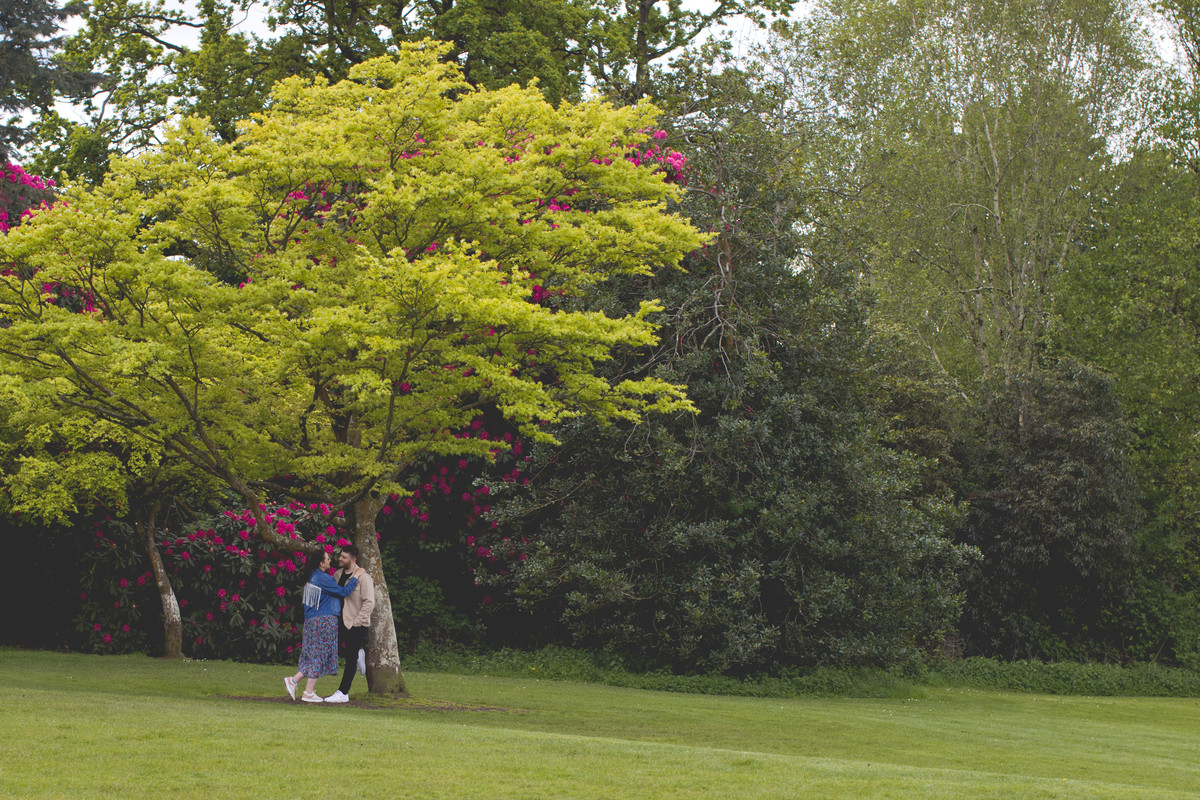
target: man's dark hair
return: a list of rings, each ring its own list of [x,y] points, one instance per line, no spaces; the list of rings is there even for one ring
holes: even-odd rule
[[[340,548],[342,553],[346,553],[357,559],[359,555],[359,550],[357,546],[353,544],[347,544]]]

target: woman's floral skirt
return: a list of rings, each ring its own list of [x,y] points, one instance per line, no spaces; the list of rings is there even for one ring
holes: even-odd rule
[[[298,670],[307,678],[313,678],[338,674],[338,654],[337,650],[338,638],[338,616],[326,615],[305,620],[302,635],[302,650],[299,660]]]

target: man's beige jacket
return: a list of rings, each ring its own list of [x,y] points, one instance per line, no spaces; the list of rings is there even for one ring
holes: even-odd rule
[[[357,578],[358,583],[355,589],[343,601],[342,615],[344,623],[347,627],[370,627],[371,616],[375,603],[375,592],[372,578],[366,570],[356,565],[350,571],[350,577]],[[344,571],[338,568],[333,577],[339,581]]]

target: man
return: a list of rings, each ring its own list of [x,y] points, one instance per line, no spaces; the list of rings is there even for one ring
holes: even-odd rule
[[[365,645],[375,601],[373,581],[368,572],[357,564],[359,550],[354,544],[343,546],[338,559],[339,568],[333,576],[343,587],[350,578],[358,578],[358,585],[343,602],[340,630],[340,640],[344,643],[346,659],[339,688],[334,694],[326,698],[324,702],[343,703],[349,700],[349,693],[356,669],[365,673]]]

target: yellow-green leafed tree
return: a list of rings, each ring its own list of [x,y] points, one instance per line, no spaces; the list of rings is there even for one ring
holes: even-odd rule
[[[0,376],[0,515],[18,515],[21,519],[52,527],[65,526],[101,506],[115,514],[131,516],[137,538],[145,553],[159,599],[163,626],[163,655],[168,658],[182,658],[182,616],[173,581],[155,542],[156,526],[170,502],[180,494],[215,496],[221,487],[216,481],[124,427],[101,417],[31,400],[39,396],[38,387],[22,387],[18,375],[5,374]]]
[[[648,140],[654,109],[546,103],[536,90],[473,91],[440,59],[440,46],[409,46],[396,57],[365,62],[338,85],[290,80],[278,85],[269,106],[233,145],[221,144],[200,119],[183,120],[157,153],[118,165],[101,187],[66,192],[60,203],[0,241],[0,260],[9,264],[0,280],[0,368],[16,376],[34,401],[121,426],[227,483],[253,508],[279,494],[339,504],[378,588],[367,670],[371,692],[403,692],[396,640],[375,532],[375,515],[415,460],[427,454],[486,455],[503,444],[456,436],[485,407],[495,407],[529,435],[546,438],[544,424],[575,414],[633,418],[646,411],[688,408],[682,388],[645,378],[612,385],[594,372],[615,346],[651,343],[653,301],[622,320],[583,310],[576,298],[606,276],[675,267],[704,237],[664,207],[674,190],[654,164],[627,157]],[[259,535],[278,542],[279,535],[259,514]]]

